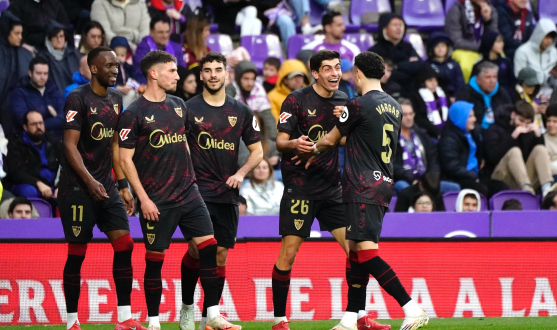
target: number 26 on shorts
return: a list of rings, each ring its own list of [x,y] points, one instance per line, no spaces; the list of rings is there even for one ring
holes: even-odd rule
[[[309,201],[305,200],[292,200],[291,213],[293,214],[297,214],[301,212],[301,214],[305,215],[308,214],[309,208]]]

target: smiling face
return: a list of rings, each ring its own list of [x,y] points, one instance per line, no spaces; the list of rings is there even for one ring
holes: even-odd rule
[[[205,89],[211,94],[215,94],[221,90],[224,87],[226,79],[228,79],[228,72],[225,68],[224,64],[220,62],[214,61],[204,63],[201,73],[201,79],[203,82]]]
[[[118,73],[118,62],[116,54],[112,51],[104,51],[99,54],[96,58],[93,64],[90,68],[91,74],[95,76],[100,85],[106,88],[115,86]]]
[[[546,127],[549,134],[549,135],[553,136],[557,136],[557,116],[549,116],[547,119]]]
[[[316,84],[320,85],[324,89],[328,92],[331,93],[339,89],[339,84],[342,73],[339,59],[333,59],[331,60],[326,60],[322,61],[321,66],[318,71],[320,72],[312,71],[312,75],[316,81]]]
[[[170,38],[170,25],[166,22],[158,21],[154,26],[153,30],[150,31],[150,35],[157,46],[162,46],[162,47],[166,46]]]

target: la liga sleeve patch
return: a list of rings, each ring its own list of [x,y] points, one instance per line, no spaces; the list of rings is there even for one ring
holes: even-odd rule
[[[284,112],[282,113],[281,114],[279,118],[279,122],[282,123],[286,123],[288,119],[289,118],[293,115],[292,114]]]
[[[74,117],[77,115],[77,111],[71,110],[69,110],[66,115],[66,120],[67,122],[71,122],[74,121]]]
[[[121,129],[120,133],[119,134],[121,141],[126,141],[124,140],[128,139],[128,136],[131,130],[132,129]]]

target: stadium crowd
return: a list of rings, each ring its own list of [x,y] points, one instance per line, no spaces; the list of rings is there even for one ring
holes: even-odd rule
[[[175,95],[186,101],[203,91],[198,60],[212,50],[207,41],[216,23],[219,33],[236,41],[245,35],[276,34],[281,38],[283,49],[290,48],[289,40],[300,30],[303,35],[324,34],[299,48],[295,58],[282,60],[283,56],[270,56],[258,64],[246,48],[240,46],[226,53],[230,74],[226,89],[228,95],[248,105],[261,127],[265,160],[253,170],[241,188],[241,213],[257,215],[278,214],[283,188],[280,169],[281,156],[276,147],[277,126],[282,103],[290,92],[313,83],[308,59],[316,50],[329,49],[338,51],[342,57],[342,80],[339,88],[351,98],[356,95],[351,70],[354,57],[365,49],[346,39],[347,17],[344,3],[336,0],[264,0],[260,1],[184,0],[13,0],[0,5],[0,172],[3,188],[0,216],[4,218],[27,218],[40,216],[28,199],[41,198],[56,206],[57,187],[62,147],[63,113],[64,100],[73,89],[90,81],[91,75],[86,61],[88,52],[99,46],[110,46],[120,61],[116,89],[124,95],[124,108],[143,94],[146,82],[139,69],[140,60],[151,50],[162,49],[178,58],[180,80]],[[375,25],[374,44],[368,49],[382,56],[386,65],[386,73],[381,82],[384,90],[400,102],[404,115],[396,155],[393,180],[397,197],[395,212],[476,211],[482,210],[482,200],[505,190],[519,190],[543,196],[542,209],[557,209],[557,94],[557,27],[551,19],[538,17],[527,0],[448,0],[444,27],[413,35],[423,39],[425,47],[410,41],[405,19],[395,11],[380,13],[362,13],[362,24]],[[456,205],[444,205],[443,193],[458,192]],[[520,201],[509,198],[503,209],[522,210]],[[238,164],[243,164],[250,153],[242,144]],[[321,24],[312,24],[310,17],[322,15]],[[367,35],[363,25],[356,28]]]

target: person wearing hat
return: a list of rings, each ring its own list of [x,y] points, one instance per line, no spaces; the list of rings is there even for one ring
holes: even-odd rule
[[[280,113],[280,110],[283,102],[289,94],[293,91],[310,84],[310,80],[307,73],[307,69],[304,63],[298,60],[287,60],[282,65],[279,71],[278,76],[277,83],[274,89],[269,92],[267,96],[271,105],[271,112],[274,117],[277,124]]]
[[[453,51],[453,44],[449,37],[444,32],[433,32],[427,44],[427,61],[439,75],[437,77],[439,84],[447,94],[448,98],[454,98],[457,91],[465,85],[463,74],[459,64],[450,57]]]
[[[339,90],[343,92],[348,95],[350,99],[358,95],[355,89],[352,84],[353,75],[352,70],[353,65],[349,60],[345,59],[341,59],[341,68],[342,74],[341,79],[339,85]]]
[[[529,103],[534,108],[535,114],[534,122],[540,126],[540,130],[543,135],[546,131],[543,118],[548,105],[546,100],[542,100],[539,105],[536,101],[536,98],[540,91],[541,87],[541,80],[537,72],[533,69],[529,67],[525,67],[519,72],[517,85],[513,94],[513,103],[523,100]]]

